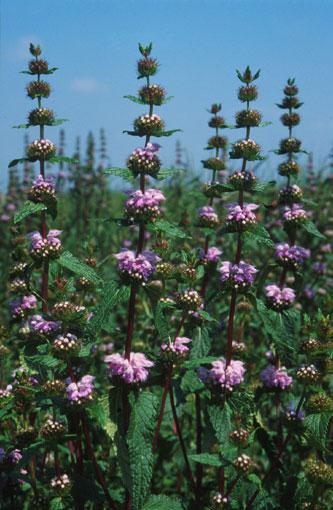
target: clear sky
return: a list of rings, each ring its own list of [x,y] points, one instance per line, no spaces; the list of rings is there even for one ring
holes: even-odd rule
[[[257,130],[254,137],[263,147],[264,153],[277,147],[280,138],[286,136],[286,129],[279,122],[281,111],[274,105],[281,100],[283,86],[288,76],[295,76],[300,89],[300,97],[305,103],[301,110],[302,122],[295,134],[303,140],[304,148],[314,152],[315,162],[321,162],[330,151],[333,138],[332,50],[333,46],[333,0],[31,0],[1,0],[1,104],[0,119],[1,153],[0,190],[5,184],[8,161],[22,155],[23,130],[11,129],[12,125],[24,122],[33,102],[25,96],[25,84],[28,80],[27,75],[19,74],[29,57],[28,48],[30,41],[40,43],[51,65],[60,67],[58,72],[49,77],[54,91],[47,103],[59,116],[71,119],[66,125],[67,153],[72,155],[75,136],[80,135],[85,140],[89,129],[97,134],[100,127],[105,127],[112,164],[122,166],[127,155],[138,143],[138,139],[122,134],[122,130],[130,128],[133,119],[144,111],[142,107],[122,98],[126,94],[135,94],[140,84],[136,78],[137,43],[154,41],[154,54],[162,64],[156,82],[162,84],[175,99],[159,110],[169,128],[180,128],[184,131],[177,136],[186,149],[196,169],[200,169],[200,160],[206,156],[203,148],[209,135],[207,107],[213,102],[222,102],[224,118],[232,124],[234,113],[241,108],[236,95],[239,84],[234,68],[243,69],[248,64],[255,69],[261,68],[262,74],[258,83],[260,95],[255,107],[262,111],[264,120],[273,121],[272,126]],[[174,162],[175,138],[162,140],[161,157],[166,165]],[[277,156],[271,156],[266,165],[267,174],[276,168]],[[49,128],[46,132],[48,138],[58,141],[58,128]],[[231,142],[240,136],[235,130],[229,130],[228,135]],[[30,128],[30,139],[37,137],[37,130]]]

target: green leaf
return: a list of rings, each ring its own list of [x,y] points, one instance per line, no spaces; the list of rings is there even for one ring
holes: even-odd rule
[[[206,328],[198,327],[196,333],[193,338],[191,348],[190,355],[190,359],[193,360],[202,358],[206,357],[209,353],[211,345],[211,339]]]
[[[100,277],[95,273],[94,269],[82,262],[68,251],[64,251],[56,261],[60,266],[64,267],[69,270],[78,275],[86,278],[93,283],[98,284],[102,281]]]
[[[220,467],[222,464],[220,457],[216,454],[204,453],[200,453],[202,454],[193,454],[189,455],[189,458],[195,462],[197,462],[201,464],[207,465],[215,467]]]
[[[143,105],[146,104],[145,101],[144,102],[141,98],[131,95],[127,95],[123,96],[123,97],[130,100],[135,103]]]
[[[114,175],[120,177],[121,177],[127,181],[132,182],[134,178],[132,172],[128,169],[126,168],[112,167],[111,168],[103,169],[103,173],[107,175]]]
[[[154,311],[154,320],[155,326],[158,332],[160,340],[163,341],[168,341],[170,335],[169,334],[170,329],[169,328],[170,325],[165,316],[163,312],[166,307],[165,307],[163,302],[159,301],[158,301]]]
[[[229,436],[232,427],[231,422],[231,412],[230,407],[226,401],[223,407],[216,405],[211,405],[208,410],[210,420],[216,436],[224,454],[228,443],[229,443]]]
[[[16,224],[20,222],[25,218],[36,213],[47,209],[46,205],[41,203],[36,203],[28,200],[23,204],[15,214],[14,217],[14,223]]]
[[[9,168],[15,167],[16,165],[20,163],[24,163],[30,161],[28,158],[24,157],[25,158],[20,158],[12,160],[9,164],[8,167]]]
[[[88,407],[88,412],[91,417],[94,418],[95,422],[104,430],[111,440],[113,440],[117,427],[115,423],[110,420],[109,413],[109,408],[108,395],[106,394],[101,397],[92,405]]]
[[[266,246],[270,247],[274,247],[274,244],[268,232],[265,228],[265,227],[259,224],[255,224],[252,228],[244,232],[243,237],[244,237],[244,241],[252,241],[259,244],[263,244]]]
[[[96,309],[92,318],[89,322],[88,327],[88,332],[95,335],[98,334],[105,324],[109,321],[110,315],[114,308],[117,303],[122,302],[128,299],[129,295],[129,287],[119,287],[119,283],[112,281],[104,285],[102,289],[102,299]]]
[[[154,178],[158,180],[163,180],[167,178],[176,175],[174,174],[179,174],[184,172],[184,169],[180,168],[176,168],[170,167],[172,168],[164,168],[160,169],[158,173]]]
[[[152,441],[157,415],[157,410],[159,402],[156,396],[146,391],[139,394],[137,398],[132,395],[132,407],[129,428],[127,436],[127,443],[129,452],[130,466],[132,482],[132,501],[134,510],[140,510],[149,493],[152,474],[153,462]]]
[[[174,133],[178,132],[182,132],[182,130],[180,129],[172,129],[174,130],[162,131],[157,134],[152,135],[154,136],[157,137],[169,137],[173,135]]]
[[[160,219],[151,224],[150,228],[154,231],[158,232],[162,232],[172,237],[185,238],[189,238],[189,236],[181,229],[176,225],[172,223],[162,219]]]
[[[78,164],[79,162],[77,159],[69,157],[61,156],[54,156],[47,160],[48,163],[63,163],[74,164]]]
[[[315,443],[318,447],[322,449],[326,449],[326,441],[329,424],[332,417],[332,412],[325,412],[327,413],[315,414],[310,414],[305,417],[303,423],[306,429],[306,433],[309,437],[310,443]]]
[[[308,220],[301,224],[301,225],[306,231],[312,235],[321,239],[326,239],[326,236],[325,236],[320,232],[312,221]]]
[[[142,508],[142,510],[183,510],[183,506],[179,500],[172,497],[161,495],[151,495]]]
[[[206,357],[196,358],[183,362],[183,366],[188,369],[197,368],[205,364],[211,363],[217,360],[216,356],[204,356]]]
[[[270,181],[266,182],[259,182],[254,185],[251,191],[259,192],[263,192],[267,190],[267,189],[276,185],[276,181]]]

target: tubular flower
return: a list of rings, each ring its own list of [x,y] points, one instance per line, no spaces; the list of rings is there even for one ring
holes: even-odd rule
[[[107,364],[109,368],[109,373],[111,377],[118,376],[122,378],[125,382],[129,384],[143,382],[147,380],[149,373],[147,369],[154,365],[153,361],[148,360],[144,354],[131,352],[130,355],[130,359],[127,359],[118,353],[109,355],[104,357],[104,360]]]

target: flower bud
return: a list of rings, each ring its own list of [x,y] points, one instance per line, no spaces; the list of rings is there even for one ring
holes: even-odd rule
[[[29,63],[29,70],[31,74],[38,74],[36,75],[44,74],[48,74],[48,62],[45,60],[41,59],[39,60],[31,60]]]
[[[303,192],[301,188],[295,184],[293,184],[281,189],[279,193],[279,203],[282,204],[290,204],[301,201],[303,197]]]
[[[46,108],[37,108],[33,110],[29,113],[28,120],[28,124],[33,125],[52,125],[54,121],[54,112]]]
[[[310,482],[317,484],[324,485],[333,483],[333,470],[331,466],[321,461],[314,458],[311,458],[306,461],[305,466],[305,471],[306,475]]]
[[[71,483],[69,478],[67,474],[63,474],[58,476],[57,476],[51,480],[51,486],[58,494],[63,495],[69,492],[71,488]]]
[[[38,45],[35,46],[34,44],[30,43],[29,52],[30,50],[31,55],[35,56],[36,57],[40,56],[42,52],[41,47]]]
[[[51,90],[50,85],[46,82],[41,80],[39,81],[33,81],[29,83],[28,84],[26,88],[27,92],[27,95],[32,99],[34,99],[38,97],[42,97],[46,98],[49,97]]]
[[[251,468],[252,462],[251,458],[245,454],[242,454],[236,458],[233,464],[236,469],[244,473],[247,472]]]
[[[144,58],[146,59],[140,59],[137,63],[137,68],[139,76],[145,77],[155,75],[158,69],[158,64],[156,60],[157,59],[148,58]]]
[[[256,183],[256,178],[252,171],[243,171],[239,170],[237,171],[236,171],[230,176],[228,180],[229,182],[235,189],[240,190],[245,190],[249,191],[253,189]]]
[[[175,271],[174,265],[168,262],[163,262],[163,261],[156,264],[156,271],[158,275],[163,277],[164,278],[170,278],[174,275]]]
[[[256,127],[260,124],[262,117],[260,112],[256,110],[250,110],[243,110],[237,113],[236,116],[236,126],[239,127]]]
[[[75,356],[80,349],[81,343],[76,336],[70,333],[65,333],[67,334],[62,334],[57,336],[53,343],[53,349],[56,355],[62,358],[67,358],[71,356]]]
[[[165,98],[165,92],[164,88],[156,84],[150,84],[152,85],[147,85],[143,87],[139,90],[139,96],[143,102],[144,101],[147,104],[160,105],[162,104]]]
[[[296,375],[299,380],[300,381],[306,383],[314,383],[318,381],[320,377],[320,374],[316,367],[312,364],[310,365],[305,365],[301,367],[297,370]]]
[[[202,161],[204,168],[217,171],[221,171],[225,169],[225,163],[222,159],[218,158],[209,158],[206,160],[202,160]]]
[[[216,114],[220,111],[221,111],[222,106],[220,105],[222,104],[218,104],[214,103],[214,105],[213,103],[210,109],[210,113],[215,114]]]
[[[66,431],[66,427],[64,423],[60,421],[56,420],[52,418],[48,418],[42,426],[40,430],[40,434],[44,439],[48,440],[59,441]]]
[[[260,154],[260,145],[254,141],[249,139],[250,140],[240,140],[234,143],[231,150],[230,155],[230,159],[238,159],[255,160]]]
[[[296,175],[300,172],[300,168],[297,162],[293,160],[290,161],[287,161],[280,164],[278,168],[278,171],[281,176],[285,176]]]
[[[164,122],[158,115],[154,114],[151,115],[147,114],[139,117],[134,121],[134,129],[138,134],[140,136],[148,136],[153,135],[160,134],[166,124]]]
[[[193,311],[199,309],[201,304],[202,304],[202,300],[198,292],[192,289],[188,289],[181,292],[177,295],[176,302],[179,307],[184,310]]]
[[[281,116],[281,121],[284,126],[291,127],[298,125],[300,122],[300,118],[299,114],[298,114],[294,112],[290,113],[286,113]]]
[[[333,410],[333,399],[328,395],[324,393],[319,393],[311,396],[308,401],[307,406],[308,410],[312,413],[332,412]]]
[[[301,145],[301,141],[293,137],[292,137],[281,140],[280,145],[279,154],[295,153],[299,153]]]
[[[257,87],[253,85],[249,85],[247,86],[243,86],[239,88],[238,95],[238,99],[243,102],[249,102],[253,101],[257,99],[258,95]]]
[[[209,127],[214,128],[220,128],[224,126],[225,126],[225,121],[223,117],[215,115],[216,116],[212,117],[208,123]]]
[[[222,149],[226,147],[227,145],[227,140],[225,137],[219,136],[214,136],[208,139],[208,148],[211,149],[215,148],[216,149]]]
[[[240,428],[232,431],[229,435],[230,439],[237,445],[244,446],[246,446],[248,441],[249,436],[249,432],[245,429],[244,428]]]
[[[34,161],[39,159],[42,160],[47,160],[54,156],[56,152],[56,148],[54,144],[49,140],[39,139],[41,140],[36,140],[29,145],[27,149],[27,154],[28,158]]]
[[[64,395],[66,386],[65,387],[65,383],[57,379],[53,380],[50,380],[45,383],[42,388],[43,392],[48,396],[51,397],[60,397]]]

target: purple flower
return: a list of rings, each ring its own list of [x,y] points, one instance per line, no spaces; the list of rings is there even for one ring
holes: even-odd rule
[[[66,381],[67,385],[66,391],[67,395],[67,399],[72,403],[81,403],[88,400],[92,400],[92,395],[94,388],[94,384],[93,384],[95,377],[90,375],[85,375],[79,381],[73,382],[69,377]]]
[[[131,384],[145,381],[148,377],[149,374],[147,368],[153,367],[154,363],[146,358],[144,354],[131,352],[130,355],[130,359],[127,359],[123,356],[117,353],[105,357],[104,360],[108,365],[109,369],[109,373],[111,377],[115,376],[119,376],[127,383]]]
[[[244,288],[249,286],[253,283],[254,279],[254,275],[257,273],[257,269],[253,266],[242,261],[238,264],[234,264],[228,261],[224,261],[220,269],[221,278],[220,279],[223,284],[235,289],[239,289]]]
[[[303,290],[303,294],[305,298],[309,300],[313,300],[315,296],[316,293],[314,289],[310,289],[312,288],[308,286],[305,286]]]
[[[50,175],[44,178],[41,174],[33,182],[29,194],[34,201],[40,201],[47,197],[55,197],[55,190],[54,177]]]
[[[199,224],[205,227],[212,227],[218,224],[219,223],[218,216],[215,211],[213,207],[209,206],[204,206],[198,209],[199,223]]]
[[[32,331],[37,332],[41,334],[46,334],[54,332],[60,329],[61,325],[61,321],[56,321],[48,320],[44,319],[41,315],[33,315],[30,320],[29,323],[30,327]]]
[[[133,252],[129,250],[125,250],[115,255],[118,261],[118,269],[124,277],[129,279],[133,281],[146,283],[149,279],[152,274],[155,270],[156,264],[160,259],[157,255],[152,252],[148,251],[143,251],[141,254],[137,255]]]
[[[37,300],[35,296],[33,295],[28,295],[24,296],[20,299],[10,302],[11,310],[14,317],[18,317],[24,314],[25,311],[31,310],[37,308]]]
[[[17,449],[14,449],[9,453],[8,457],[11,462],[16,464],[17,463],[22,459],[22,454],[21,450]]]
[[[281,265],[295,269],[299,268],[304,262],[305,259],[310,257],[311,252],[307,249],[295,245],[290,247],[288,243],[282,243],[276,245],[275,250],[275,256]]]
[[[58,256],[62,246],[59,238],[57,237],[63,232],[59,230],[50,230],[44,239],[39,231],[35,231],[27,235],[31,242],[31,254],[39,258],[46,258],[50,256]]]
[[[331,253],[332,249],[330,244],[328,243],[326,244],[321,246],[320,251],[323,253]]]
[[[126,214],[133,217],[137,219],[148,220],[153,220],[157,218],[160,214],[159,207],[161,203],[165,200],[165,196],[160,190],[154,189],[149,189],[144,192],[140,190],[133,191],[129,193],[129,199],[126,201],[125,206]]]
[[[312,268],[314,272],[320,275],[322,275],[324,274],[326,270],[327,264],[326,264],[322,262],[315,262],[314,264],[313,262]]]
[[[307,218],[307,214],[305,210],[298,204],[294,204],[289,207],[285,207],[284,210],[283,217],[286,223],[296,224],[304,222]]]
[[[0,220],[4,223],[6,223],[10,221],[10,216],[6,214],[2,214],[0,217]]]
[[[223,385],[221,386],[231,391],[235,385],[239,385],[244,379],[245,370],[243,362],[238,360],[231,360],[229,366],[226,366],[226,361],[224,358],[220,358],[220,359],[212,363],[212,369],[210,369],[209,374],[210,378],[217,383]]]
[[[277,311],[281,311],[290,307],[294,301],[296,297],[294,290],[290,288],[286,287],[282,289],[278,286],[274,284],[265,287],[265,292],[268,305],[273,309]]]
[[[297,415],[296,412],[296,405],[294,401],[293,401],[289,403],[285,412],[285,415],[288,421],[293,421],[298,420],[296,419],[303,420],[305,417],[305,412],[301,409],[298,410]]]
[[[162,352],[167,353],[173,353],[177,355],[182,355],[186,354],[189,350],[189,348],[186,344],[190,343],[192,340],[186,337],[176,337],[174,341],[175,342],[163,343],[161,347]]]
[[[5,209],[8,211],[12,212],[16,210],[16,205],[13,203],[8,203],[7,205],[6,203]]]
[[[277,368],[273,365],[270,365],[262,371],[260,375],[260,379],[267,388],[279,388],[283,390],[292,384],[293,380],[291,379],[293,378],[288,375],[285,367]]]
[[[222,251],[216,247],[209,247],[206,254],[203,249],[200,252],[200,258],[203,262],[210,263],[212,264],[217,262],[219,257],[222,253]]]
[[[226,216],[226,223],[228,227],[232,227],[237,229],[256,223],[256,216],[253,211],[255,211],[259,206],[255,204],[245,204],[242,206],[238,204],[231,203],[226,205],[226,207],[229,211]]]

